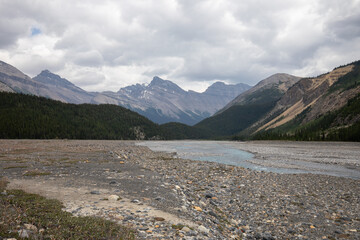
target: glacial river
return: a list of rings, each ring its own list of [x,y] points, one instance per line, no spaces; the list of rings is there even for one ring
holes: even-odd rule
[[[263,171],[292,174],[306,173],[321,174],[351,178],[360,179],[360,168],[356,165],[360,154],[360,148],[348,148],[345,154],[350,155],[351,164],[340,164],[338,154],[342,154],[337,152],[329,156],[329,151],[323,148],[324,154],[317,148],[313,150],[307,147],[306,143],[286,143],[281,145],[271,144],[261,145],[253,144],[256,145],[252,148],[251,144],[246,146],[251,150],[256,149],[260,156],[256,156],[250,152],[239,149],[239,144],[234,142],[220,141],[147,141],[136,144],[149,147],[152,151],[176,152],[176,156],[180,158],[201,161],[207,161],[216,162],[224,164],[238,166],[258,171]],[[262,159],[262,153],[269,158],[266,161]],[[343,151],[345,147],[341,146],[338,151]],[[355,166],[351,165],[355,160]],[[325,145],[319,144],[320,148]],[[305,155],[301,152],[308,152]],[[330,146],[328,147],[334,149],[334,147]],[[311,158],[315,154],[317,155]]]

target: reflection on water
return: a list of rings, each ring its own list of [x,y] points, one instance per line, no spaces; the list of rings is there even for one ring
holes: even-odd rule
[[[232,142],[201,141],[148,141],[139,143],[138,145],[146,146],[155,151],[176,152],[179,158],[203,161],[208,161],[237,166],[259,171],[265,171],[279,173],[297,174],[302,173],[309,173],[322,174],[360,179],[360,173],[355,170],[349,169],[345,167],[331,164],[325,164],[298,160],[291,163],[292,167],[290,168],[282,167],[280,168],[268,166],[262,166],[255,163],[260,163],[260,161],[255,159],[253,154],[235,148]]]

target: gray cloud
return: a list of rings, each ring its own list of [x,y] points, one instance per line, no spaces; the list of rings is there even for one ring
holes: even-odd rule
[[[65,77],[88,90],[115,90],[130,84],[149,82],[154,74],[172,80],[181,86],[188,89],[202,90],[217,79],[231,83],[244,82],[252,84],[274,73],[285,72],[302,76],[314,76],[337,66],[360,58],[360,0],[350,0],[345,3],[339,0],[290,1],[282,0],[265,1],[207,0],[196,1],[184,0],[163,0],[133,1],[117,0],[99,1],[95,0],[61,1],[0,0],[0,58],[18,67],[27,74],[34,75],[46,68]],[[38,29],[41,33],[32,36],[32,29]]]

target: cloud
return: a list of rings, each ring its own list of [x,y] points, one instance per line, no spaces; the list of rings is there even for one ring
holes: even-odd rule
[[[0,19],[0,58],[19,68],[29,75],[36,75],[43,69],[48,69],[67,78],[76,84],[88,90],[116,90],[130,84],[149,82],[156,75],[173,81],[185,89],[205,90],[207,86],[217,80],[233,83],[243,82],[252,84],[277,72],[285,72],[302,76],[312,76],[329,71],[336,66],[360,59],[360,0],[350,0],[345,3],[339,0],[316,0],[312,1],[300,0],[289,1],[281,0],[266,1],[206,0],[195,1],[185,0],[161,0],[135,1],[115,0],[99,1],[95,0],[59,1],[1,0]]]

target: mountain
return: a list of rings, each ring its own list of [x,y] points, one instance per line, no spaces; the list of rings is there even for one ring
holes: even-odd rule
[[[150,84],[146,85],[142,85],[138,84],[122,88],[117,92],[103,92],[94,97],[92,103],[108,103],[115,104],[126,107],[143,115],[155,122],[161,124],[169,122],[178,122],[192,125],[213,114],[242,92],[250,88],[250,86],[245,84],[227,85],[221,82],[217,82],[210,86],[205,92],[201,93],[184,90],[174,83],[168,80],[164,80],[158,77],[154,77]]]
[[[71,83],[71,82],[47,70],[43,71],[32,79],[14,67],[4,62],[0,62],[0,91],[11,91],[45,97],[67,103],[115,104],[133,110],[157,123],[178,122],[192,125],[210,116],[223,107],[230,101],[244,91],[248,90],[251,86],[244,84],[230,85],[220,82],[215,83],[202,93],[184,90],[174,83],[168,80],[164,80],[155,76],[149,85],[142,85],[138,84],[122,88],[117,92],[111,92],[109,91],[94,93],[87,92]]]
[[[23,73],[19,70],[12,66],[4,62],[0,61],[0,81],[2,84],[7,86],[7,91],[10,91],[10,89],[14,92],[46,97],[52,99],[70,103],[83,103],[90,102],[93,96],[93,95],[77,87],[65,79],[46,70],[41,72],[38,76],[34,77],[33,79]]]
[[[28,94],[32,94],[37,95],[34,93],[37,93],[41,87],[38,83],[34,81],[29,77],[14,67],[4,62],[0,61],[0,81],[3,85],[2,89],[5,89],[5,91],[12,91],[24,93]],[[8,87],[4,87],[5,84]]]
[[[302,79],[292,86],[267,115],[252,126],[253,131],[257,134],[256,138],[267,138],[271,135],[273,137],[288,139],[311,140],[319,140],[323,139],[332,140],[360,140],[360,61],[358,61],[347,65],[336,68],[332,71],[314,78],[306,78]]]
[[[283,96],[288,89],[301,78],[286,74],[275,74],[259,82],[257,85],[241,94],[213,116],[204,120],[194,126],[213,132],[213,136],[227,136],[237,134],[250,126],[260,119],[275,106],[276,102]]]
[[[268,100],[268,96],[275,99],[283,94],[295,83],[301,78],[283,73],[277,73],[261,81],[256,85],[252,88],[242,94],[238,96],[217,113],[218,114],[224,111],[233,106],[249,104],[263,102]]]
[[[40,74],[33,78],[33,80],[39,83],[44,85],[52,93],[48,97],[52,99],[59,100],[63,102],[80,104],[78,103],[90,103],[94,95],[91,93],[89,93],[82,89],[74,85],[74,84],[58,75],[54,74],[47,70],[43,70]]]
[[[198,123],[195,127],[211,133],[211,138],[224,138],[245,139],[267,139],[302,140],[327,140],[360,141],[360,60],[347,65],[338,67],[332,71],[313,78],[301,78],[283,74],[276,74],[262,81],[251,89],[241,94],[221,110],[213,116]]]
[[[69,104],[41,97],[16,93],[10,93],[0,92],[0,138],[19,138],[42,139],[52,139],[56,138],[67,139],[137,139],[141,140],[146,139],[163,139],[164,135],[159,125],[155,124],[141,115],[119,106],[113,105],[73,104]]]

